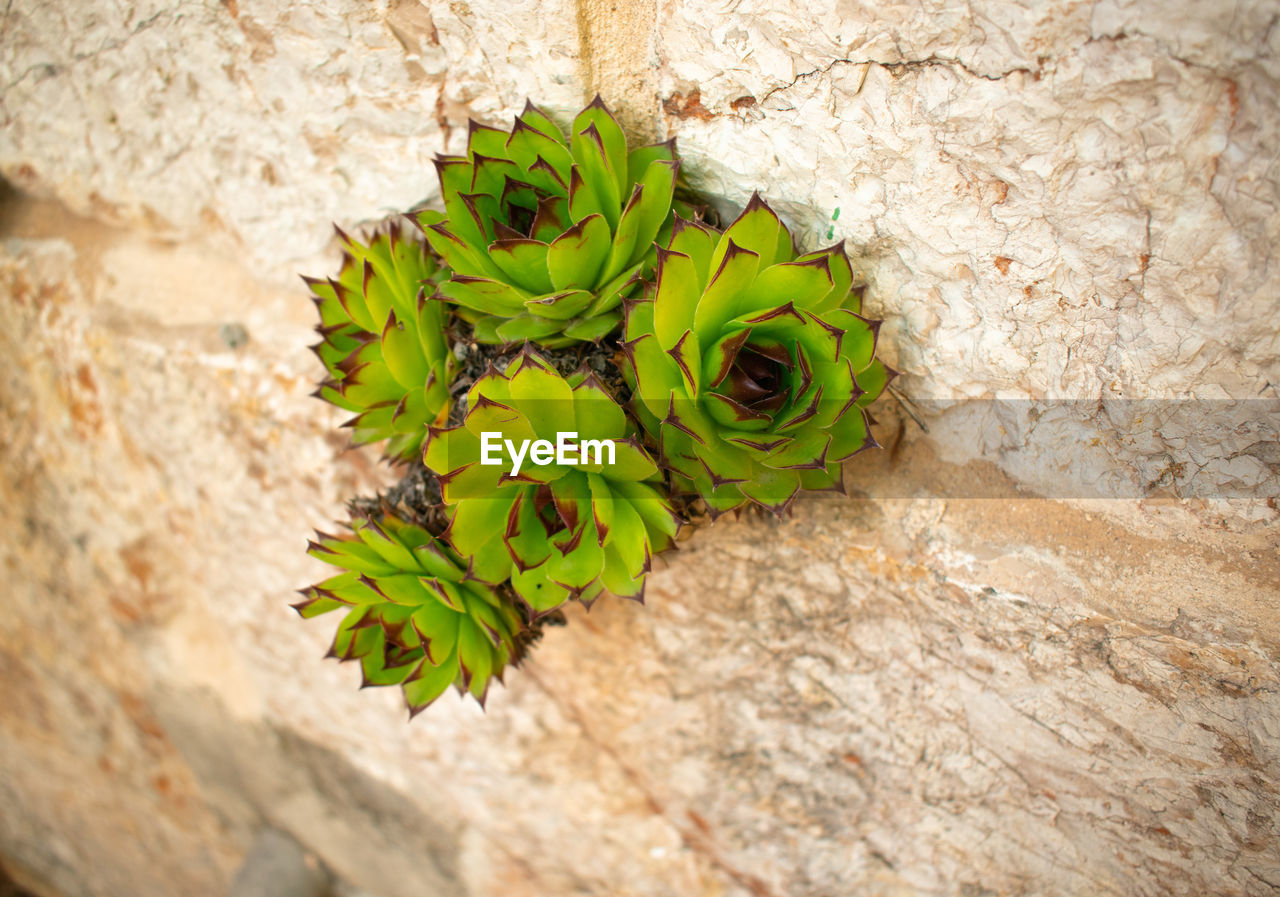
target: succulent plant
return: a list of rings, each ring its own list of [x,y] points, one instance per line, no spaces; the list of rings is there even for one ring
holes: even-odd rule
[[[329,374],[316,394],[353,413],[354,443],[386,442],[384,454],[409,468],[389,494],[353,501],[349,535],[318,534],[308,553],[339,569],[293,605],[304,618],[343,611],[329,655],[361,663],[364,685],[401,685],[413,717],[452,685],[484,704],[490,683],[521,658],[566,601],[590,604],[605,592],[642,601],[653,555],[672,547],[681,522],[678,495],[700,497],[712,517],[752,503],[782,515],[802,490],[841,489],[842,462],[873,444],[867,408],[896,374],[875,357],[880,323],[861,316],[861,291],[842,245],[800,255],[786,226],[757,194],[723,234],[685,201],[674,140],[633,149],[598,95],[565,132],[530,102],[508,131],[471,122],[465,154],[436,156],[444,210],[411,213],[423,237],[389,226],[360,243],[339,231],[346,250],[337,277],[307,280],[320,315],[318,354]]]
[[[654,241],[665,241],[672,224],[672,204],[678,166],[673,141],[629,150],[622,129],[598,97],[574,119],[568,137],[541,110],[529,103],[509,132],[471,122],[466,155],[436,157],[445,212],[420,212],[417,219],[431,245],[453,269],[453,277],[439,286],[437,296],[457,306],[461,316],[473,324],[476,340],[491,343],[534,341],[549,348],[598,339],[615,329],[621,320],[620,305],[655,264]]]
[[[388,510],[379,515],[353,520],[351,537],[342,538],[318,533],[308,552],[343,571],[301,592],[305,599],[294,606],[305,619],[339,609],[346,610],[330,650],[330,657],[361,662],[364,686],[401,684],[412,716],[428,706],[452,684],[461,692],[472,694],[483,706],[492,678],[501,679],[506,665],[519,662],[522,651],[522,616],[511,600],[495,589],[467,577],[461,559],[439,539]]]
[[[352,443],[359,444],[388,440],[383,452],[394,460],[417,459],[428,427],[447,411],[451,358],[444,335],[445,307],[428,299],[444,274],[425,243],[394,225],[375,233],[366,246],[339,231],[345,250],[338,278],[320,279],[305,277],[319,312],[321,342],[313,347],[329,374],[315,395],[357,415],[344,425],[354,429]]]
[[[474,383],[467,397],[467,412],[461,426],[432,430],[426,446],[425,463],[439,477],[450,521],[446,535],[460,556],[468,558],[470,578],[494,584],[509,578],[517,594],[538,614],[574,598],[589,603],[606,590],[619,596],[641,599],[652,555],[670,546],[679,525],[657,465],[637,441],[634,424],[591,372],[580,371],[565,378],[527,347],[501,374],[494,368]],[[572,439],[580,440],[571,453],[560,449]]]
[[[883,389],[893,374],[874,356],[879,323],[860,317],[860,291],[854,290],[851,266],[841,246],[797,256],[789,230],[756,194],[739,217],[721,235],[699,223],[677,219],[669,245],[659,255],[657,282],[651,300],[628,304],[624,346],[641,422],[660,445],[662,461],[673,469],[673,488],[699,495],[714,515],[752,501],[781,515],[800,489],[831,489],[840,487],[840,462],[873,443],[865,408]]]

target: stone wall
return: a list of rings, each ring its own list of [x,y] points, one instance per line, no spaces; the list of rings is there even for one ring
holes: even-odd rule
[[[1275,399],[1280,377],[1280,272],[1270,260],[1279,235],[1280,5],[1136,4],[653,3],[374,0],[12,3],[0,17],[0,172],[15,188],[0,199],[0,549],[6,580],[0,657],[0,861],[22,880],[72,896],[222,894],[262,825],[288,831],[351,885],[374,895],[692,895],[1269,894],[1280,890],[1280,579]],[[563,115],[600,90],[638,138],[678,136],[688,178],[730,210],[758,187],[811,246],[848,239],[909,405],[881,402],[881,450],[849,471],[850,499],[804,501],[783,523],[748,515],[696,532],[654,575],[646,607],[609,601],[555,629],[482,711],[449,697],[408,726],[395,693],[357,690],[358,672],[322,659],[332,621],[300,622],[286,604],[322,571],[302,551],[309,529],[341,517],[344,498],[392,479],[370,453],[346,451],[336,415],[308,396],[319,370],[307,350],[313,311],[294,275],[333,267],[330,221],[353,227],[433,196],[432,153],[462,146],[468,116],[500,122],[531,96]],[[1200,409],[1231,398],[1263,403],[1241,416],[1195,426],[1137,415],[1132,399]]]

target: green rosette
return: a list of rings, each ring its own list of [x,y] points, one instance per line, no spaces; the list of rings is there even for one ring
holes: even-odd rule
[[[854,288],[851,266],[841,246],[797,256],[789,230],[757,195],[722,235],[697,222],[678,219],[666,249],[660,252],[652,299],[629,304],[625,332],[626,372],[634,390],[634,408],[645,429],[660,447],[662,462],[671,469],[673,488],[702,497],[713,516],[752,501],[780,515],[801,490],[840,489],[842,461],[873,443],[866,408],[883,390],[894,373],[874,357],[879,323],[860,316],[860,291]]]
[[[312,347],[329,374],[314,395],[356,415],[343,425],[352,429],[354,445],[386,441],[384,455],[399,462],[418,458],[429,425],[446,416],[453,359],[448,349],[444,329],[447,309],[428,298],[445,274],[422,239],[405,234],[395,223],[363,244],[338,231],[346,249],[337,278],[303,278],[312,290],[321,321],[317,329],[322,342]]]
[[[518,608],[494,588],[466,576],[466,566],[446,543],[390,512],[352,521],[352,535],[344,538],[318,533],[308,552],[343,571],[301,592],[305,599],[293,606],[306,619],[338,609],[344,611],[329,656],[360,662],[364,686],[401,685],[412,717],[432,703],[452,685],[484,704],[492,679],[501,680],[506,665],[520,662],[523,622]]]
[[[451,304],[473,325],[476,339],[487,343],[534,342],[550,348],[599,339],[618,328],[623,299],[633,294],[656,264],[655,241],[665,242],[671,233],[673,196],[678,171],[674,141],[631,149],[620,127],[598,96],[574,120],[567,136],[545,113],[529,103],[509,131],[471,123],[466,154],[435,159],[445,211],[421,211],[416,218],[432,247],[452,268],[453,276],[438,287],[437,297]]]
[[[657,465],[637,439],[635,425],[593,375],[582,371],[564,377],[528,348],[502,372],[492,369],[474,384],[467,397],[467,413],[460,427],[432,430],[425,452],[425,465],[439,476],[450,524],[445,536],[468,564],[470,577],[493,585],[509,579],[517,594],[539,615],[573,599],[589,603],[605,592],[641,600],[652,556],[671,546],[680,522],[666,496],[666,487]],[[575,434],[576,451],[542,464],[531,463],[538,441],[556,444],[562,434]],[[499,459],[484,447],[485,434],[497,434],[502,443],[533,446],[519,470],[504,448]]]

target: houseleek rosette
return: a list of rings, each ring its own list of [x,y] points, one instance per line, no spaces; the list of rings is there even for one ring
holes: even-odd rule
[[[874,357],[878,323],[863,319],[848,260],[841,247],[796,256],[789,231],[757,195],[723,235],[696,223],[678,220],[669,246],[660,255],[653,299],[629,307],[625,347],[640,420],[660,445],[662,459],[673,471],[673,487],[700,495],[714,515],[751,501],[780,514],[800,490],[840,488],[840,462],[872,443],[865,408],[883,389],[892,373]]]
[[[668,500],[659,468],[635,438],[634,425],[592,374],[580,372],[565,378],[527,348],[502,374],[492,369],[471,388],[464,423],[456,428],[432,430],[425,451],[425,465],[439,476],[450,522],[446,535],[458,553],[468,559],[470,578],[496,584],[509,578],[517,594],[538,614],[574,598],[589,603],[606,590],[622,597],[641,599],[652,555],[670,546],[680,523]],[[581,452],[517,468],[505,452],[500,463],[483,463],[485,434],[498,434],[503,443],[537,447],[538,440],[556,444],[561,434],[576,434]],[[613,443],[612,464],[604,451],[590,452],[589,443]]]
[[[454,271],[451,280],[440,285],[437,296],[457,306],[461,316],[473,324],[476,340],[492,344],[531,340],[549,348],[598,339],[615,329],[621,320],[620,305],[655,264],[654,242],[670,234],[677,167],[673,141],[629,150],[621,128],[598,97],[574,119],[568,136],[530,102],[509,132],[471,122],[466,155],[436,157],[445,212],[422,211],[417,219],[430,243]]]
[[[346,611],[330,650],[331,656],[361,662],[364,686],[401,684],[412,716],[428,706],[451,685],[484,703],[491,679],[501,679],[506,665],[520,660],[519,634],[523,626],[519,610],[488,585],[469,579],[458,556],[438,538],[388,512],[374,518],[356,518],[351,537],[343,538],[321,534],[310,544],[309,553],[343,571],[301,592],[305,599],[294,606],[305,619],[338,609]]]
[[[312,290],[321,321],[317,329],[323,340],[313,348],[329,374],[315,395],[357,415],[343,425],[353,428],[353,444],[387,441],[384,452],[390,459],[407,460],[419,457],[428,426],[446,412],[451,360],[444,335],[445,307],[428,299],[444,274],[421,239],[405,235],[395,224],[378,233],[365,245],[338,231],[346,249],[338,277],[326,279],[304,278]]]

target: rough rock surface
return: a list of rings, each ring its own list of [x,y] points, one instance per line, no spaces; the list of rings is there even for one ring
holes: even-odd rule
[[[12,3],[0,13],[0,174],[37,200],[0,195],[0,555],[6,583],[0,661],[0,858],[17,879],[73,896],[224,894],[260,827],[287,831],[345,881],[374,895],[694,895],[1268,894],[1280,891],[1280,580],[1274,403],[1280,378],[1278,132],[1280,9],[1275,3],[1134,4],[652,3],[330,2]],[[358,673],[321,659],[332,621],[298,622],[286,602],[322,572],[301,551],[307,531],[341,516],[342,499],[388,481],[368,453],[344,451],[335,416],[312,399],[311,308],[291,272],[329,269],[328,222],[365,223],[432,196],[431,153],[461,146],[467,115],[501,120],[531,95],[562,113],[602,89],[637,135],[678,135],[690,179],[731,207],[758,187],[812,244],[848,237],[886,323],[882,342],[930,428],[925,434],[889,400],[880,412],[885,450],[850,472],[851,499],[805,501],[785,523],[748,516],[698,532],[654,574],[647,607],[607,601],[551,633],[483,713],[451,697],[408,726],[394,693],[356,690]],[[1166,415],[1218,413],[1228,398],[1263,402],[1207,427]],[[1126,400],[1159,399],[1155,424]],[[941,412],[926,400],[976,400]]]

